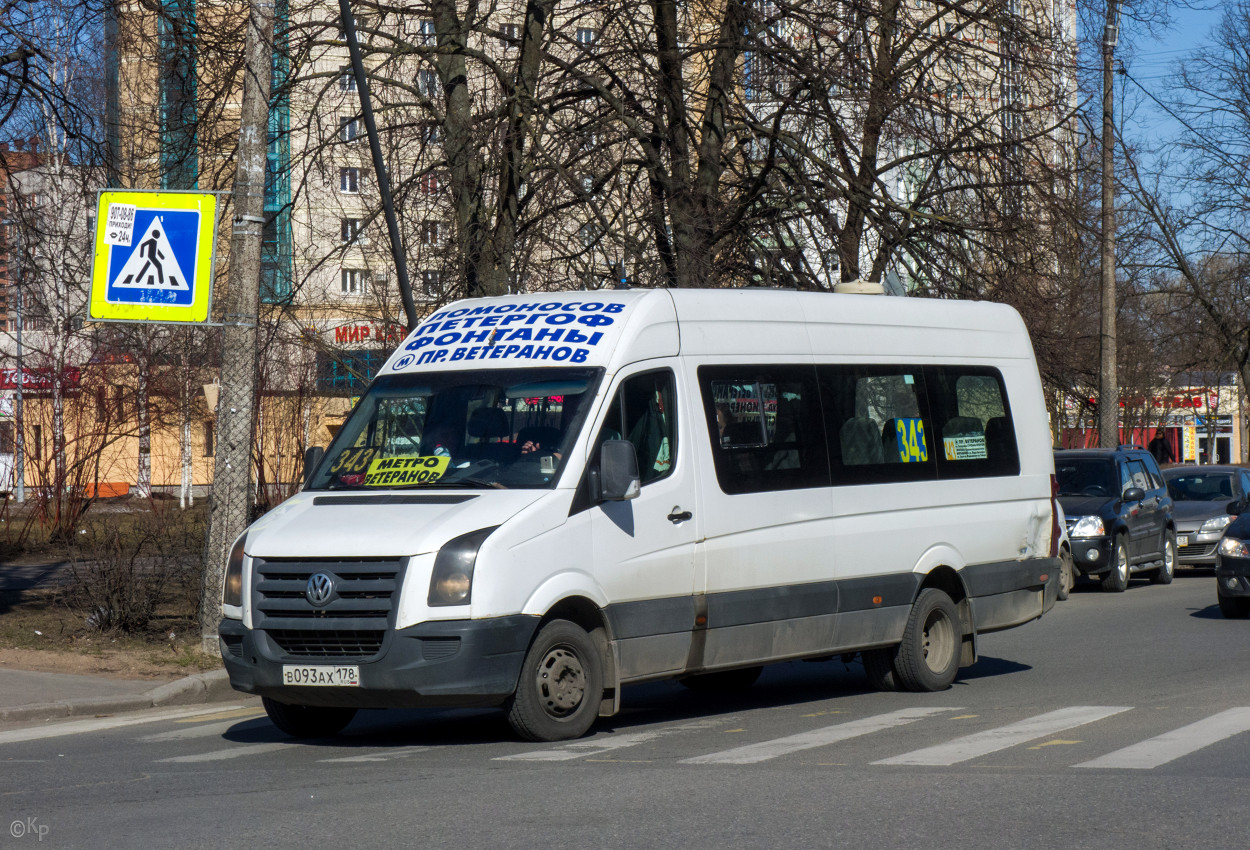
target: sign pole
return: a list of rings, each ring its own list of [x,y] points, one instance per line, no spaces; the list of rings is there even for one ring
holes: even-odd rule
[[[203,650],[217,653],[225,563],[234,540],[244,531],[251,518],[251,456],[254,439],[254,412],[259,353],[257,330],[264,210],[264,189],[275,9],[273,0],[251,0],[245,46],[246,58],[236,174],[233,195],[234,215],[230,249],[230,278],[224,301],[224,316],[221,388],[217,414],[217,451],[210,501],[210,517],[199,616]]]
[[[16,265],[14,279],[16,355],[16,364],[17,368],[14,404],[14,459],[13,463],[14,497],[18,504],[25,503],[25,477],[24,400],[23,396],[24,374],[23,325],[22,309],[23,305],[23,252],[21,223],[19,219],[14,225]]]

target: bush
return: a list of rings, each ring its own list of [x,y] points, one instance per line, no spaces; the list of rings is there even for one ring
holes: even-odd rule
[[[65,604],[93,628],[107,632],[139,633],[150,627],[159,607],[177,598],[194,616],[206,525],[203,511],[157,510],[107,515],[84,525],[69,552],[71,579],[65,590]]]

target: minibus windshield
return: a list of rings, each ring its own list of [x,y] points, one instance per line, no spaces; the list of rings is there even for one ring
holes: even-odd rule
[[[548,368],[441,372],[389,375],[378,378],[356,405],[310,480],[307,490],[368,490],[457,487],[542,489],[553,487],[580,429],[601,377],[602,369],[552,369]]]

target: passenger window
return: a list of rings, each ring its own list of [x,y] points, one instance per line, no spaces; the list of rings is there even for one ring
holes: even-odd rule
[[[935,477],[934,443],[927,419],[922,370],[903,367],[825,366],[818,368],[829,451],[832,479],[835,484],[857,484],[893,481],[928,480]]]
[[[1152,483],[1143,463],[1135,460],[1127,462],[1126,467],[1129,477],[1129,482],[1125,487],[1137,487],[1147,491],[1152,489]]]
[[[668,476],[677,460],[676,398],[673,375],[670,371],[664,370],[632,376],[620,384],[595,444],[596,448],[609,439],[627,439],[633,444],[637,453],[641,481],[644,485]]]
[[[1012,419],[1001,375],[997,370],[978,367],[944,367],[928,367],[926,371],[933,420],[940,429],[940,447],[937,460],[939,478],[958,478],[1019,475],[1019,457]]]
[[[730,494],[786,490],[829,485],[829,475],[814,370],[810,367],[772,366],[736,366],[728,367],[700,367],[698,373],[718,481],[723,492]]]

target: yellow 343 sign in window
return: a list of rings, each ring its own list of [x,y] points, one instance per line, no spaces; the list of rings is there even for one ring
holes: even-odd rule
[[[209,193],[175,192],[101,191],[97,211],[92,282],[88,310],[88,319],[145,322],[203,323],[209,319],[218,197]]]
[[[895,420],[896,434],[896,442],[899,460],[903,462],[924,462],[928,460],[923,420],[919,418],[900,418]]]

